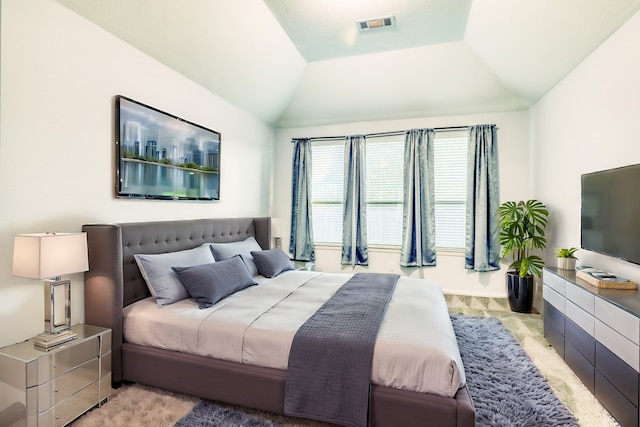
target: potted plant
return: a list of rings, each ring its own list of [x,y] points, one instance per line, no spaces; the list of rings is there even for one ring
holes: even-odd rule
[[[525,201],[507,201],[500,205],[499,210],[500,232],[499,237],[502,248],[502,257],[509,256],[513,261],[510,265],[506,277],[509,302],[512,311],[530,313],[533,302],[534,276],[540,277],[544,263],[540,256],[531,254],[532,250],[543,250],[546,246],[545,230],[548,220],[549,211],[542,202],[533,199]]]
[[[579,249],[575,247],[571,247],[569,248],[559,248],[556,250],[556,254],[558,262],[558,268],[566,270],[574,270],[575,268],[576,260],[579,259],[575,256],[575,252]]]

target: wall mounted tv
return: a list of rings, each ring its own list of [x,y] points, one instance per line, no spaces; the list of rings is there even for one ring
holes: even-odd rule
[[[123,96],[117,96],[115,116],[116,126],[116,167],[117,197],[136,199],[196,200],[214,201],[220,198],[220,161],[221,133],[214,131]]]
[[[640,165],[632,165],[619,168],[584,174],[581,178],[581,247],[593,251],[629,261],[640,265],[640,199],[639,195],[640,181]]]

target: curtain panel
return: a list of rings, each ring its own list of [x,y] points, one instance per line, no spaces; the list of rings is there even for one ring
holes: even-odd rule
[[[403,229],[400,265],[404,267],[413,267],[432,266],[436,265],[435,224],[434,158],[434,145],[435,131],[431,129],[415,129],[405,132],[404,165],[404,191],[403,214]]]
[[[294,260],[311,261],[315,261],[315,252],[313,242],[312,213],[312,195],[311,191],[312,175],[312,166],[311,143],[309,139],[293,139],[294,146],[292,178],[292,198],[291,227],[289,247],[289,254]]]
[[[499,264],[500,254],[498,209],[499,205],[499,179],[498,156],[497,129],[495,125],[478,125],[469,127],[467,200],[466,221],[465,252],[465,268],[481,272],[496,270],[500,268]]]
[[[341,265],[368,265],[367,231],[366,224],[366,166],[365,147],[366,139],[364,135],[358,135],[345,137],[344,186],[343,227]]]

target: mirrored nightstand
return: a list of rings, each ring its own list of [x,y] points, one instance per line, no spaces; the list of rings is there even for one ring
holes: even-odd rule
[[[47,426],[64,426],[96,405],[100,405],[107,400],[111,394],[111,329],[82,324],[72,326],[72,331],[77,333],[77,338],[54,347],[46,349],[34,345],[34,339],[0,348],[0,425]]]

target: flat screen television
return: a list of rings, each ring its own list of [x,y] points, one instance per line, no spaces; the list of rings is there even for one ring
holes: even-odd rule
[[[116,132],[116,169],[117,197],[135,199],[196,200],[214,201],[220,199],[220,160],[221,134],[217,132],[123,96],[117,96],[115,112]]]
[[[623,167],[595,172],[581,175],[581,248],[618,258],[640,265],[640,165],[632,165]]]

